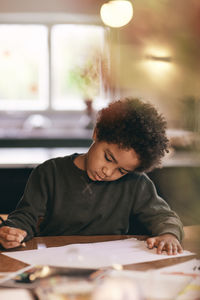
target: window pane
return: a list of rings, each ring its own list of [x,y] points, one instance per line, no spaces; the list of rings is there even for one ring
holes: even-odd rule
[[[22,109],[43,109],[47,107],[48,87],[48,53],[47,42],[48,32],[46,27],[41,25],[0,25],[0,109],[12,109],[17,110]]]
[[[52,30],[52,81],[53,87],[52,96],[52,103],[54,108],[59,109],[63,109],[80,110],[85,108],[84,100],[88,99],[98,101],[102,94],[101,81],[101,63],[104,44],[104,30],[101,26],[81,25],[55,25]]]

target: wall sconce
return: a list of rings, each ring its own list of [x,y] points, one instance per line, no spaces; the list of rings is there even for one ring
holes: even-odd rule
[[[101,7],[100,12],[101,18],[105,25],[116,28],[121,27],[129,23],[132,18],[133,14],[133,7],[131,1],[125,0],[111,0],[104,3]]]
[[[155,78],[157,81],[158,77],[159,79],[160,84],[161,82],[166,83],[172,76],[175,70],[175,66],[173,63],[173,58],[169,49],[161,47],[148,47],[145,52],[148,53],[143,57],[145,58],[143,62],[143,67],[147,73],[148,72],[151,77],[151,79]]]
[[[170,52],[171,52],[168,48],[164,48],[159,46],[157,47],[149,47],[146,49],[146,53],[147,53],[145,56],[147,60],[162,62],[164,62],[168,63],[172,62],[172,57]]]
[[[169,62],[172,62],[172,58],[169,56],[165,56],[167,57],[163,56],[150,55],[146,55],[146,58],[153,61]]]

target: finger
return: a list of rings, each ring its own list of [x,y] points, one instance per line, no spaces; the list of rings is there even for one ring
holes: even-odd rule
[[[165,243],[164,241],[160,241],[157,248],[157,254],[161,254],[164,249]]]
[[[22,233],[15,231],[5,230],[1,230],[0,233],[0,237],[2,237],[2,238],[7,240],[11,240],[11,241],[15,239],[20,239],[24,238],[24,235]]]
[[[12,241],[21,242],[24,238],[24,236],[20,234],[16,235],[9,234],[5,233],[1,233],[1,238],[5,241]]]
[[[3,233],[6,233],[12,235],[20,236],[24,236],[22,237],[25,238],[27,234],[27,232],[18,228],[11,227],[5,226],[4,225],[1,229],[1,235],[3,231]]]
[[[27,232],[23,230],[19,229],[19,233],[25,238],[27,236]]]
[[[183,249],[181,245],[180,244],[179,242],[178,247],[178,253],[183,253]]]
[[[177,255],[177,250],[178,252],[177,247],[177,245],[173,245],[173,253],[171,254],[176,255]]]
[[[7,233],[14,234],[21,233],[22,234],[26,234],[26,231],[23,230],[18,228],[6,226],[2,226],[4,227],[1,227],[1,231],[3,231]]]
[[[24,239],[24,235],[19,232],[6,230],[1,230],[0,235],[1,238],[7,241],[16,241],[20,242]]]
[[[8,226],[3,226],[2,228],[1,226],[1,231],[8,233],[12,233],[16,232],[16,229]]]
[[[155,243],[156,239],[154,238],[149,238],[146,240],[147,246],[150,250],[151,249],[155,246]]]
[[[176,246],[176,249],[177,253],[182,253],[183,251],[183,249],[180,243],[178,241],[175,246]]]
[[[174,251],[174,249],[172,245],[173,244],[167,244],[167,246],[165,248],[168,255],[172,255]]]
[[[1,245],[6,249],[14,248],[17,247],[21,246],[21,243],[17,242],[6,242],[2,240],[0,240]]]

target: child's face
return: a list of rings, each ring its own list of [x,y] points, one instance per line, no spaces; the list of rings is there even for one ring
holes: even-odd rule
[[[95,140],[87,153],[87,157],[85,163],[85,167],[88,175],[91,180],[96,181],[112,181],[116,180],[130,172],[134,171],[138,167],[140,163],[138,156],[133,149],[122,149],[116,144],[112,144],[105,142],[100,142]]]

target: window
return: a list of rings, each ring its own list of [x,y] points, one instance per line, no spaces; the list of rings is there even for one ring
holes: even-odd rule
[[[103,51],[104,32],[102,28],[97,26],[65,25],[57,25],[52,27],[52,38],[51,42],[52,48],[52,106],[57,109],[64,108],[75,110],[84,108],[84,104],[82,100],[92,100],[101,95],[101,62]]]
[[[41,25],[1,25],[0,28],[0,109],[43,109],[47,107],[48,95],[48,56],[47,39],[48,35],[47,28]]]
[[[4,24],[0,26],[0,110],[73,110],[77,111],[85,108],[84,100],[95,100],[97,107],[100,100],[102,105],[104,101],[104,91],[102,83],[102,63],[105,47],[105,30],[102,26],[86,25],[56,24],[51,25]]]

